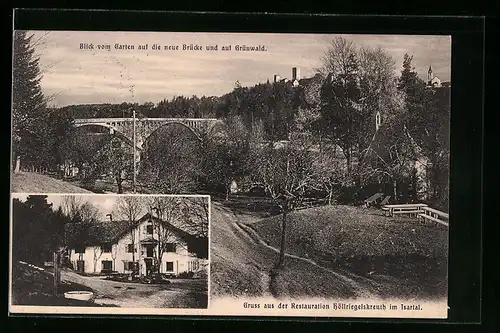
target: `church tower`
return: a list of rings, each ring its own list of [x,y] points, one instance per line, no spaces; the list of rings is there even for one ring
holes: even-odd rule
[[[431,65],[429,67],[427,81],[428,79],[429,84],[430,82],[433,78],[433,73]]]

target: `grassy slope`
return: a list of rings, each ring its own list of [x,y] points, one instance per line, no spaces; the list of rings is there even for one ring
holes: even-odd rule
[[[211,232],[211,296],[215,298],[228,296],[232,297],[259,296],[270,297],[271,295],[278,298],[287,297],[301,298],[306,296],[351,298],[355,296],[354,291],[336,276],[310,264],[288,257],[287,264],[290,269],[290,276],[286,284],[279,285],[271,284],[270,274],[278,259],[278,254],[273,251],[254,242],[243,232],[234,226],[234,222],[249,223],[260,220],[257,216],[239,211],[236,215],[229,209],[218,203],[212,203]]]
[[[332,206],[309,209],[292,213],[288,216],[287,241],[287,252],[312,259],[326,267],[339,268],[357,274],[389,289],[388,285],[397,286],[399,293],[414,297],[442,296],[446,294],[448,233],[446,229],[418,224],[415,220],[401,219],[396,220],[382,216],[380,211],[344,206]],[[268,244],[279,248],[281,216],[275,216],[251,225]]]
[[[75,290],[90,291],[93,290],[85,286],[73,283],[61,283],[59,287],[59,296],[53,296],[53,275],[46,271],[40,271],[20,263],[13,265],[12,278],[12,305],[65,306],[100,306],[91,302],[66,299],[63,295],[64,292]]]
[[[80,188],[60,180],[55,179],[47,176],[33,173],[24,172],[22,173],[12,174],[11,182],[12,186],[12,192],[23,193],[32,193],[36,192],[43,193],[91,193],[90,191]]]

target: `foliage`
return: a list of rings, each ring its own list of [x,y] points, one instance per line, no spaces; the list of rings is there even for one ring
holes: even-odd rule
[[[104,175],[110,175],[116,183],[118,188],[118,193],[123,193],[123,183],[124,181],[133,177],[133,165],[134,161],[133,157],[132,148],[123,143],[118,137],[113,137],[107,142],[87,161],[85,169],[86,172],[84,181],[91,184]]]
[[[170,125],[161,128],[151,135],[144,146],[143,152],[141,156],[141,164],[138,179],[157,193],[191,193],[196,189],[202,172],[201,168],[201,164],[203,156],[202,145],[200,141],[189,129],[185,128],[181,125]]]
[[[57,251],[59,247],[64,245],[64,226],[69,220],[60,209],[54,211],[51,204],[47,203],[47,196],[43,195],[29,195],[24,203],[16,198],[12,201],[13,209],[13,236],[12,253],[14,261],[21,260],[36,264],[43,264],[43,262],[52,260],[52,252]]]
[[[227,199],[230,193],[230,188],[232,181],[244,176],[249,172],[250,142],[251,137],[249,132],[239,117],[234,117],[226,121],[219,135],[208,138],[205,143],[204,164],[203,168],[205,178],[211,188],[223,188]]]
[[[398,84],[400,91],[404,93],[407,112],[406,122],[408,133],[414,142],[419,148],[419,154],[428,160],[428,180],[431,187],[429,191],[430,201],[445,211],[448,205],[449,161],[450,145],[449,141],[450,111],[450,90],[446,88],[426,88],[424,81],[420,79],[412,66],[412,56],[405,54],[403,61],[403,69]]]

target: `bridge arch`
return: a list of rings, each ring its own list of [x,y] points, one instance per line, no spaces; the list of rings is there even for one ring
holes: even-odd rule
[[[197,133],[195,129],[194,129],[190,126],[180,121],[171,121],[163,124],[157,128],[155,129],[144,138],[144,142],[147,142],[149,138],[155,134],[160,130],[173,125],[179,125],[189,130],[196,138],[199,142],[203,142],[203,140],[201,136]]]
[[[92,127],[97,127],[106,128],[113,131],[112,135],[115,135],[131,147],[133,147],[133,140],[129,138],[117,128],[115,126],[104,123],[85,123],[83,124],[77,124],[73,125],[77,128]],[[138,150],[142,150],[142,146],[141,148],[136,142],[136,147]]]

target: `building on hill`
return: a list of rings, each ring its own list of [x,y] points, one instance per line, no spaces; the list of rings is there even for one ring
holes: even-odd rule
[[[298,87],[300,84],[300,68],[296,67],[292,67],[291,79],[285,78],[281,78],[280,74],[275,74],[274,77],[274,83],[278,83],[278,82],[291,84],[295,87]]]
[[[438,77],[433,74],[432,66],[430,65],[428,70],[427,81],[427,87],[432,88],[443,88],[441,87],[447,88],[451,87],[451,82],[447,81],[443,81]]]
[[[115,271],[121,273],[130,273],[135,272],[140,275],[148,275],[159,270],[160,273],[178,275],[184,272],[196,272],[207,265],[208,253],[208,240],[191,234],[165,221],[159,219],[147,213],[131,226],[127,221],[103,221],[85,225],[81,223],[66,224],[66,236],[68,243],[69,259],[74,269],[80,272],[89,274]]]

